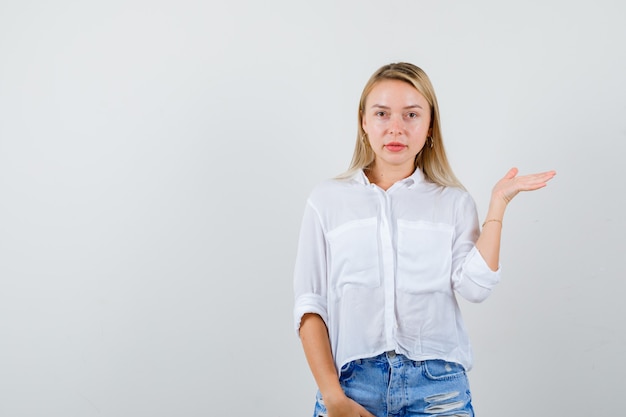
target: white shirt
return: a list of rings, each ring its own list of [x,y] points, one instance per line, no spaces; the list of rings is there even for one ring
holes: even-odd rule
[[[349,180],[327,180],[313,190],[307,202],[302,224],[294,277],[295,300],[294,315],[297,333],[303,314],[316,313],[323,319],[327,327],[334,359],[337,369],[352,360],[370,357],[393,350],[414,360],[440,359],[459,363],[469,370],[472,365],[471,347],[454,292],[473,302],[483,301],[500,279],[500,269],[492,272],[474,245],[479,233],[477,213],[474,201],[468,193],[458,188],[440,186],[426,180],[418,168],[411,176],[396,183],[386,191],[370,182],[362,171]]]

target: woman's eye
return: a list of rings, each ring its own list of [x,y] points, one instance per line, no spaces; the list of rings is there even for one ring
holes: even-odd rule
[[[385,112],[383,111],[378,111],[377,113],[376,111],[376,116],[380,117],[384,117],[385,116]]]
[[[418,116],[417,113],[413,112],[411,112],[406,115],[410,118],[416,118]]]

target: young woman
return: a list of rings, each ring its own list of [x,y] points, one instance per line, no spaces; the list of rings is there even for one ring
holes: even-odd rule
[[[470,345],[455,296],[460,295],[472,302],[482,302],[500,279],[499,258],[502,222],[507,205],[519,192],[540,189],[555,175],[554,171],[522,176],[513,167],[493,188],[486,218],[480,231],[475,203],[451,171],[443,146],[437,101],[430,80],[420,68],[407,63],[385,65],[374,73],[364,88],[359,104],[357,141],[350,169],[338,178],[324,182],[312,191],[305,208],[295,269],[295,323],[308,362],[319,389],[314,416],[342,417],[423,416],[474,416],[466,373],[471,368],[472,360]]]

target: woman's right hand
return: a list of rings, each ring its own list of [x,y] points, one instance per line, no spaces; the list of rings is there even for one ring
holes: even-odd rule
[[[347,396],[343,395],[342,398],[325,400],[325,405],[328,412],[328,417],[376,417],[362,406]]]
[[[340,384],[331,351],[330,342],[328,336],[328,331],[324,322],[318,314],[309,313],[303,316],[300,327],[300,338],[302,342],[306,357],[322,396],[329,417],[376,417],[358,403],[346,396]]]

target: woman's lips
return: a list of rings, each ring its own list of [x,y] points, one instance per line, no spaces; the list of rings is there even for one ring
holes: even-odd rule
[[[407,146],[403,144],[398,142],[389,142],[391,143],[387,143],[385,146],[386,149],[392,152],[399,152],[405,149],[406,147]]]

